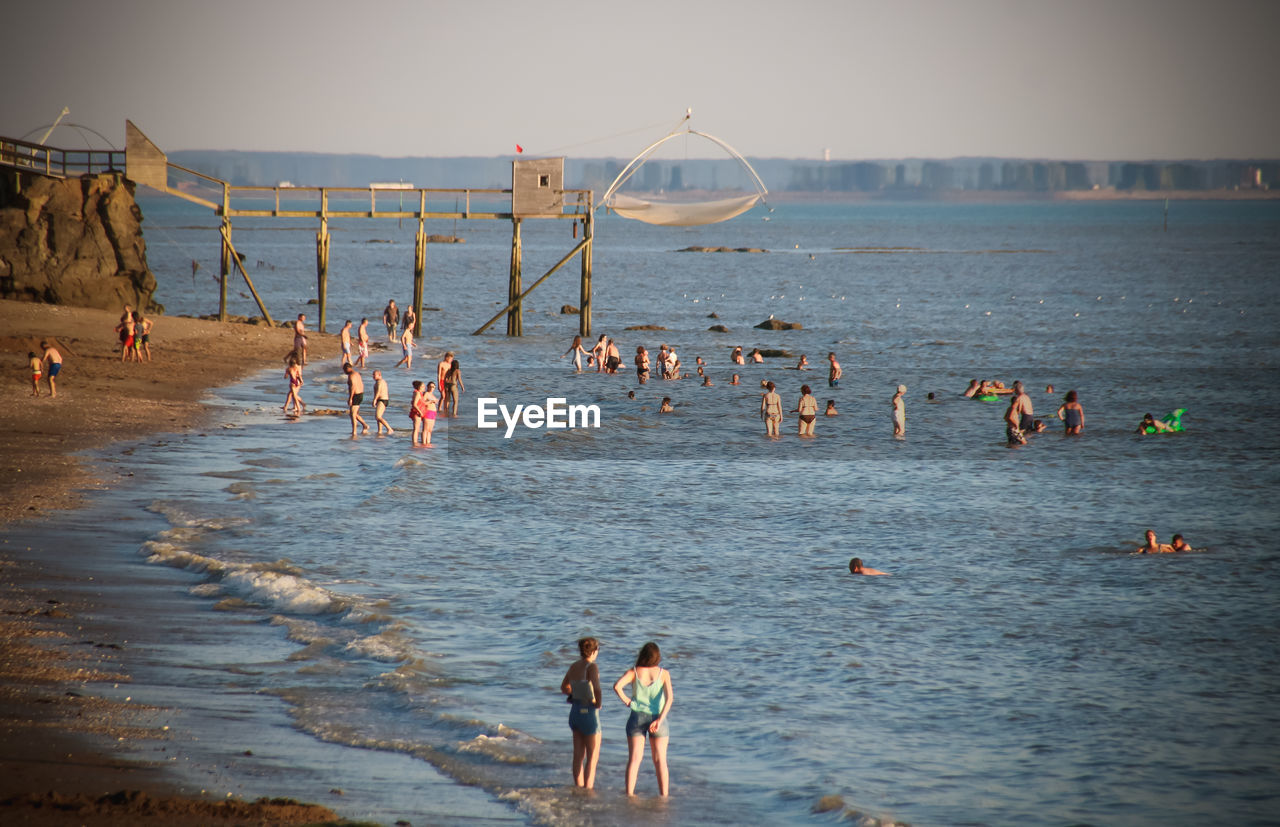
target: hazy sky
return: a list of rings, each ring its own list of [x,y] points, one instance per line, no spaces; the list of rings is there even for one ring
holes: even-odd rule
[[[630,157],[693,109],[695,128],[717,135],[751,157],[818,158],[827,147],[833,159],[982,155],[1066,159],[1147,159],[1280,156],[1280,113],[1274,85],[1280,78],[1280,3],[1275,0],[1112,0],[883,0],[718,0],[438,1],[328,0],[44,0],[9,9],[0,64],[8,81],[0,97],[0,134],[19,138],[70,107],[68,121],[94,128],[123,148],[125,118],[133,119],[161,148],[355,152],[383,155],[507,155],[520,142],[528,153]],[[69,148],[85,145],[74,131],[60,129],[49,142]],[[720,151],[699,141],[689,155],[716,158]]]

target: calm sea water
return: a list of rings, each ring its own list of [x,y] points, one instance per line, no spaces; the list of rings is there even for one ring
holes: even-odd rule
[[[524,339],[467,335],[504,304],[509,224],[459,223],[466,244],[429,247],[424,348],[457,351],[467,387],[463,417],[437,430],[437,448],[412,450],[406,437],[350,440],[343,418],[282,419],[283,381],[275,372],[220,393],[221,427],[137,446],[128,461],[135,485],[103,497],[137,521],[120,543],[131,558],[181,570],[185,622],[218,632],[168,654],[168,663],[198,669],[210,690],[246,693],[289,714],[261,725],[294,732],[280,763],[303,768],[347,749],[351,767],[396,759],[360,783],[374,816],[431,822],[432,805],[405,792],[440,774],[469,788],[449,807],[480,822],[515,818],[566,824],[827,823],[849,815],[919,824],[1274,823],[1280,808],[1280,541],[1280,364],[1280,204],[1173,203],[1165,233],[1159,204],[779,205],[718,226],[682,231],[601,219],[595,259],[595,329],[617,337],[627,365],[636,345],[676,344],[686,365],[703,356],[715,387],[572,372],[560,357],[577,327],[558,307],[578,303],[576,264],[555,275],[527,301]],[[636,803],[619,795],[626,752],[622,710],[606,704],[598,795],[584,798],[568,786],[570,741],[558,683],[582,634],[602,640],[601,675],[611,682],[649,639],[659,642],[676,691],[670,747],[673,799],[660,804],[647,758]],[[334,225],[329,330],[410,297],[413,226],[350,220]],[[172,201],[144,200],[150,256],[169,313],[215,312],[217,239],[212,217]],[[255,282],[277,319],[314,311],[314,227],[244,220],[234,230]],[[1067,440],[1056,426],[1016,451],[1004,447],[1001,406],[959,397],[971,377],[1026,381],[1038,414],[1051,419],[1063,392],[1076,388],[1087,413],[1085,435]],[[528,405],[554,396],[602,408],[601,429],[517,432],[510,441],[474,426],[477,394]],[[760,379],[774,379],[790,408],[805,381],[841,412],[817,423],[817,439],[766,441],[757,415]],[[568,225],[525,222],[526,284],[572,247]],[[398,348],[370,360],[391,376],[393,425],[405,425],[410,379],[432,377],[434,358],[397,371]],[[801,376],[788,358],[742,369],[743,385],[729,386],[732,345],[803,352],[818,369]],[[312,407],[342,407],[342,374],[330,363],[311,366],[303,396]],[[1145,529],[1187,535],[1196,554],[1131,556]],[[1186,433],[1144,439],[1132,433],[1143,413],[1185,408]],[[889,396],[907,384],[907,437],[891,438]],[[674,253],[687,245],[767,247],[769,254]],[[845,368],[840,388],[827,389],[822,364],[833,349]],[[853,555],[893,576],[853,579],[846,570]],[[804,324],[799,332],[753,330],[768,315]],[[233,312],[253,314],[253,305],[233,287]],[[665,394],[677,412],[656,415]]]

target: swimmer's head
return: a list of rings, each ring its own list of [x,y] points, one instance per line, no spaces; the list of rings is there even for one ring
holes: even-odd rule
[[[855,574],[861,572],[863,565],[861,559],[855,557],[850,560],[849,567],[850,573]]]
[[[635,391],[633,390],[628,392],[628,399],[635,399]]]
[[[935,396],[934,392],[929,392],[927,395],[927,399],[931,400],[935,400]]]
[[[1177,546],[1178,545],[1185,540],[1181,534],[1174,534],[1171,541],[1173,545]]]
[[[1145,533],[1145,538],[1149,544],[1154,545],[1156,542],[1156,535],[1154,530],[1148,529]]]
[[[802,385],[801,390],[803,394],[807,395],[811,393],[811,388],[807,385]]]
[[[375,369],[372,373],[373,378],[376,380],[380,380],[382,375],[380,370]]]
[[[598,640],[592,637],[585,637],[577,640],[578,649],[582,658],[588,658],[593,654],[597,652],[599,648],[599,644]]]
[[[1154,420],[1153,414],[1149,413],[1145,413],[1143,419],[1144,422],[1150,422]]]
[[[1021,393],[1023,389],[1023,385],[1021,381],[1015,381],[1012,387],[1015,392]]]
[[[897,387],[897,393],[901,394],[905,394],[908,388],[904,385],[900,384]]]
[[[422,382],[419,380],[415,380],[411,383],[414,390],[421,390],[423,386]]]
[[[1050,394],[1054,393],[1054,386],[1051,384],[1046,387],[1045,393]]]
[[[667,405],[671,403],[671,398],[668,396],[664,396],[662,400],[662,405]]]
[[[427,391],[432,391],[435,389],[436,385],[434,381],[428,381],[426,387]]]
[[[661,660],[661,654],[658,645],[654,642],[647,642],[642,648],[639,653],[635,665],[638,667],[648,667],[657,666]]]
[[[770,391],[775,390],[775,384],[771,381],[767,381],[765,387]]]
[[[1066,394],[1065,401],[1069,403],[1073,403],[1077,401],[1078,397],[1076,390],[1071,390]],[[1051,390],[1048,392],[1052,392]]]
[[[644,353],[644,349],[643,345],[639,345],[641,346],[637,346],[636,351],[637,355],[642,354]]]
[[[47,349],[49,346],[48,342],[42,340],[39,346],[43,349]]]
[[[348,374],[352,373],[354,369],[350,363],[348,363],[343,365],[343,372]]]

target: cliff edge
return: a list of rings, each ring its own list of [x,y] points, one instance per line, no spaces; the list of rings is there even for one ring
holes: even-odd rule
[[[25,174],[0,175],[0,298],[114,310],[127,304],[149,314],[162,313],[164,308],[153,300],[157,283],[148,266],[141,228],[142,213],[133,196],[134,183],[117,174],[106,173],[71,179],[57,179]]]

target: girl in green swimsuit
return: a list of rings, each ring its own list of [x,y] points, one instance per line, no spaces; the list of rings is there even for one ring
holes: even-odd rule
[[[632,710],[627,725],[629,758],[626,773],[626,793],[633,796],[639,768],[643,758],[643,740],[649,739],[660,796],[667,797],[669,787],[669,776],[666,758],[668,735],[667,717],[674,698],[669,672],[660,666],[661,655],[657,643],[649,642],[643,646],[637,658],[636,665],[621,676],[613,687],[616,695]],[[629,685],[632,689],[632,696],[628,697],[623,691]]]

